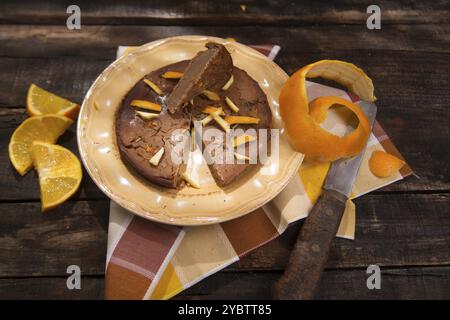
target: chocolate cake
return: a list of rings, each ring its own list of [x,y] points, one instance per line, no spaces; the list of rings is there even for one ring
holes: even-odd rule
[[[222,118],[228,116],[246,116],[259,119],[257,124],[233,124],[231,128],[271,128],[272,117],[266,96],[257,83],[244,71],[232,65],[232,59],[225,47],[214,43],[209,43],[206,50],[199,53],[194,59],[183,61],[163,67],[148,74],[131,89],[124,99],[116,115],[116,132],[118,145],[122,159],[139,174],[152,182],[165,187],[178,188],[184,184],[181,174],[184,166],[171,160],[171,153],[174,149],[174,142],[170,139],[174,130],[191,130],[194,121],[200,121],[209,116],[204,111],[207,106],[221,107],[223,111]],[[247,163],[221,164],[214,163],[208,166],[218,185],[225,186],[229,184],[250,167],[256,165]],[[132,100],[143,100],[152,102],[161,106],[161,110],[156,117],[145,119],[139,115],[138,111],[149,111],[132,105]],[[210,121],[203,129],[202,143],[204,147],[210,142],[204,139],[208,130],[219,129],[225,137],[225,130],[215,121]],[[168,71],[182,73],[181,79],[171,79],[163,77]],[[163,92],[159,94],[143,80],[148,79]],[[226,97],[239,107],[238,112],[232,110],[226,101]],[[150,162],[158,152],[163,153],[157,164]],[[214,100],[204,94],[206,89],[214,94]],[[227,83],[227,89],[223,89]]]

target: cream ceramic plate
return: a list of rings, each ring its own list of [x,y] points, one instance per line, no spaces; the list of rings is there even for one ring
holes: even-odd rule
[[[89,90],[83,102],[78,121],[78,143],[81,156],[87,171],[98,186],[109,197],[121,206],[142,217],[160,222],[179,225],[198,225],[222,222],[249,213],[274,198],[284,187],[300,166],[303,156],[293,150],[287,141],[285,134],[281,133],[279,162],[271,161],[250,171],[229,187],[222,189],[216,185],[205,164],[200,165],[198,173],[202,188],[198,189],[186,187],[180,190],[165,189],[152,184],[130,172],[121,160],[116,142],[114,126],[115,113],[127,92],[145,75],[158,68],[181,60],[190,59],[198,52],[205,49],[204,45],[209,41],[213,41],[224,44],[233,57],[233,61],[236,66],[247,71],[251,77],[257,81],[267,96],[273,115],[274,127],[280,127],[281,122],[279,114],[278,98],[281,87],[288,77],[285,72],[273,62],[253,49],[238,43],[218,38],[201,36],[181,36],[152,42],[142,46],[112,63],[97,79]]]

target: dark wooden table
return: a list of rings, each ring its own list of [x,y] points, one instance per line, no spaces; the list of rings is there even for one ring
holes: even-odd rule
[[[327,299],[378,298],[450,298],[450,174],[449,170],[450,68],[450,2],[438,0],[422,4],[418,1],[379,1],[382,16],[382,30],[366,29],[366,8],[372,1],[344,0],[339,4],[305,1],[193,1],[151,1],[131,1],[100,3],[93,1],[75,1],[82,10],[82,29],[71,31],[66,28],[66,8],[73,1],[4,1],[0,3],[0,147],[0,281],[0,298],[75,298],[102,299],[109,202],[85,172],[81,190],[60,208],[47,214],[40,213],[38,183],[34,171],[22,178],[13,170],[8,159],[7,146],[12,132],[25,117],[24,109],[26,92],[30,83],[35,83],[79,103],[97,75],[112,62],[118,45],[138,45],[164,37],[186,34],[205,34],[223,37],[233,37],[245,44],[274,43],[283,48],[275,61],[289,73],[306,64],[326,57],[350,61],[362,67],[374,80],[379,108],[378,119],[418,175],[357,199],[357,228],[355,241],[336,239],[318,297]],[[284,235],[238,262],[180,294],[177,298],[270,298],[270,285],[281,273],[300,225],[291,226]],[[82,268],[82,290],[66,290],[66,267],[73,263]],[[382,273],[382,290],[368,290],[366,286],[366,269],[369,264],[380,264]],[[76,152],[75,128],[59,141]]]

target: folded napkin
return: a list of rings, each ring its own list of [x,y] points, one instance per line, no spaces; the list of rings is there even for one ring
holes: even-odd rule
[[[330,164],[311,164],[304,162],[298,172],[283,191],[268,204],[242,217],[219,224],[196,227],[176,227],[149,221],[134,215],[111,201],[105,281],[105,299],[167,299],[214,273],[237,261],[246,254],[275,238],[285,231],[290,223],[305,218],[319,195]],[[404,178],[412,173],[411,169],[407,164],[394,176],[381,179],[372,175],[368,167],[368,158],[374,150],[384,150],[402,159],[402,157],[380,125],[376,121],[350,198],[354,198]],[[355,228],[355,205],[349,200],[336,236],[354,240]],[[311,82],[307,82],[307,92],[310,99],[320,96],[328,95],[337,96],[357,102],[358,98],[344,91]],[[273,60],[281,48],[275,45],[258,45],[252,47]],[[119,47],[117,54],[119,56],[132,49],[132,47]],[[333,131],[340,128],[329,128]]]

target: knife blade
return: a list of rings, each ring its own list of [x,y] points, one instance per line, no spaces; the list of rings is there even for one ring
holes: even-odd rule
[[[352,188],[358,172],[364,153],[365,149],[359,154],[351,158],[345,158],[334,161],[330,167],[323,188],[329,190],[334,190],[348,197]],[[375,104],[363,101],[358,103],[361,108],[366,114],[372,127],[376,116],[377,108]]]
[[[332,163],[325,181],[322,194],[307,217],[301,229],[297,240],[291,253],[287,266],[283,275],[273,286],[273,295],[275,299],[286,299],[305,300],[313,298],[320,282],[320,278],[327,260],[332,242],[336,235],[345,207],[346,202],[350,193],[358,172],[365,150],[352,158],[336,160]],[[363,101],[358,103],[367,116],[372,127],[375,119],[377,108],[375,104]]]

